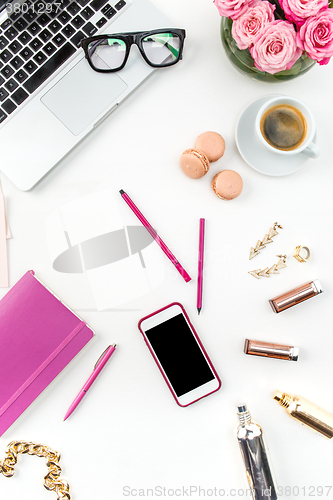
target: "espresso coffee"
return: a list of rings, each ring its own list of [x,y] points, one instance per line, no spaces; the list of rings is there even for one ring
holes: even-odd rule
[[[298,109],[290,105],[284,104],[279,104],[272,107],[265,112],[261,119],[260,127],[262,135],[269,145],[277,149],[284,151],[294,150],[301,145],[306,136],[307,130],[307,124],[304,116]]]

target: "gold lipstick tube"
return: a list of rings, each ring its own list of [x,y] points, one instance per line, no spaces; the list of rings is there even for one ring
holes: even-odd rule
[[[284,407],[289,415],[293,418],[297,420],[302,424],[320,433],[330,440],[333,436],[333,415],[327,412],[301,396],[292,396],[286,393],[281,393],[280,391],[276,391],[273,395],[273,397],[280,405]]]
[[[284,360],[294,361],[298,361],[299,348],[292,346],[278,344],[246,339],[245,341],[244,350],[245,353],[251,355],[266,357]]]
[[[293,306],[298,304],[319,294],[323,291],[319,281],[315,279],[314,281],[307,283],[296,288],[288,292],[273,299],[269,300],[270,305],[275,313],[279,313]]]

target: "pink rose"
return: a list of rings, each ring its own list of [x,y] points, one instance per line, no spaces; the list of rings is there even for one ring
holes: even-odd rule
[[[213,0],[221,16],[227,17],[232,19],[236,19],[244,13],[248,8],[252,4],[253,0]]]
[[[261,34],[267,24],[274,21],[274,15],[275,5],[272,5],[269,1],[254,0],[252,6],[242,15],[232,22],[232,35],[238,46],[242,50],[248,48],[253,44],[253,40],[259,35]]]
[[[298,45],[301,49],[306,51],[308,56],[312,59],[316,60],[321,65],[329,64],[328,63],[333,54],[333,9],[329,8],[326,10],[322,11],[315,16],[307,19],[300,29],[297,35],[297,41]]]
[[[261,71],[265,71],[271,74],[290,69],[296,61],[301,56],[302,51],[297,45],[295,29],[290,22],[281,20],[276,20],[267,25],[263,32],[254,40],[254,45],[250,48],[250,52],[254,60],[255,66]]]
[[[298,26],[303,24],[307,18],[316,15],[320,10],[328,8],[328,0],[278,0],[281,6],[285,13],[286,18],[291,21],[296,23]]]

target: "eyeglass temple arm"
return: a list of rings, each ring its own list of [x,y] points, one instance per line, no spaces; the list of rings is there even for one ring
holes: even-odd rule
[[[165,46],[169,49],[172,54],[176,57],[178,56],[179,51],[167,42],[165,42],[164,45]],[[157,36],[154,37],[158,40],[160,38]],[[163,40],[163,36],[161,39]]]
[[[179,51],[172,46],[167,42],[166,41],[165,45],[175,57],[177,57],[179,53]]]

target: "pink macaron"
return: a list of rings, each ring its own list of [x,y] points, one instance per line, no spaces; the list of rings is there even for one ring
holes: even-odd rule
[[[222,157],[225,151],[225,141],[223,137],[217,132],[207,131],[198,136],[197,140],[196,140],[194,148],[204,152],[210,162],[214,162],[218,160],[218,159]]]
[[[180,158],[180,165],[184,173],[189,177],[194,179],[198,179],[204,176],[208,172],[209,168],[209,161],[205,153],[199,150],[195,149],[186,149],[182,154]]]
[[[220,199],[227,200],[231,200],[237,197],[241,194],[243,187],[243,181],[241,176],[236,172],[232,170],[224,170],[215,175],[212,182],[212,188],[214,192]]]

